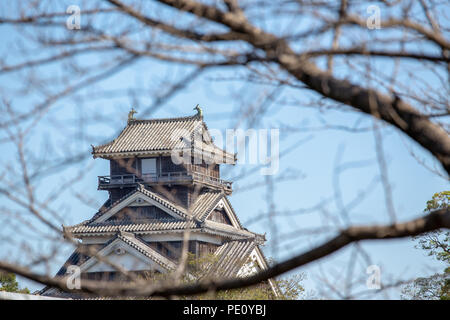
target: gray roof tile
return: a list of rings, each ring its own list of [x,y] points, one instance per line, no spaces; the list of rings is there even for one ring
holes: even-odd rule
[[[219,276],[225,278],[229,278],[236,277],[239,271],[249,258],[252,251],[257,245],[256,241],[246,240],[238,240],[234,241],[230,241],[225,243],[216,250],[215,255],[217,259],[211,266],[208,271],[206,277],[211,276]]]
[[[224,196],[224,192],[213,190],[208,190],[201,193],[196,197],[194,202],[190,208],[190,212],[193,217],[203,221],[208,215],[215,207]]]
[[[190,222],[178,220],[174,221],[158,221],[142,223],[102,223],[86,225],[82,225],[71,227],[66,228],[66,231],[74,234],[91,233],[114,233],[119,231],[132,232],[137,232],[144,233],[147,231],[155,231],[184,230],[188,228],[196,228],[197,226],[194,222]]]
[[[110,142],[93,148],[92,154],[96,157],[111,157],[116,154],[131,153],[129,154],[142,153],[148,153],[153,154],[170,152],[172,150],[179,150],[192,147],[187,140],[181,138],[185,137],[191,140],[195,132],[201,132],[208,129],[202,119],[197,116],[191,116],[189,117],[171,118],[163,119],[133,120],[129,121],[117,138]],[[201,148],[210,152],[214,151],[215,154],[220,156],[222,160],[217,163],[224,162],[223,160],[227,158],[228,163],[234,163],[235,155],[227,153],[216,146],[211,142],[202,141],[201,145],[195,144],[195,148]]]

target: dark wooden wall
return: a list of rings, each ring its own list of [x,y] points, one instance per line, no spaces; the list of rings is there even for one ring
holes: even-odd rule
[[[201,163],[203,164],[178,165],[174,164],[170,156],[158,157],[156,164],[158,173],[179,172],[185,172],[190,170],[214,177],[220,178],[220,166],[217,164],[211,164]],[[122,158],[110,160],[110,175],[116,175],[135,174],[140,177],[141,167],[141,158]],[[194,192],[194,185],[178,185],[175,184],[171,185],[159,186],[165,188],[164,192],[160,192],[157,188],[153,188],[154,191],[164,196],[164,193],[168,192],[175,198],[177,203],[185,207],[189,206],[192,202],[192,196]],[[111,202],[111,204],[124,196],[132,190],[132,188],[118,188],[109,189]]]
[[[109,192],[111,202],[110,203],[112,204],[126,195],[135,189],[134,187],[132,188],[118,188],[110,189]]]
[[[220,177],[220,166],[217,164],[207,164],[205,163],[188,165],[182,164],[175,164],[172,160],[170,156],[165,157],[157,157],[156,165],[157,167],[157,172],[167,173],[170,172],[185,172],[188,170],[192,170],[203,174],[212,176],[218,178]],[[136,174],[140,176],[141,168],[141,163],[140,158],[122,158],[120,159],[116,159],[110,160],[110,175]]]
[[[182,246],[182,241],[162,241],[158,242],[147,242],[148,246],[150,247],[164,256],[174,261],[176,261],[181,256]]]
[[[140,166],[140,160],[139,162],[137,158],[123,158],[119,159],[116,159],[110,160],[110,175],[136,174],[140,169],[138,166]]]
[[[200,257],[206,254],[213,254],[216,250],[218,246],[214,244],[200,241],[197,241],[197,247],[196,256],[199,257]]]
[[[183,164],[175,164],[172,160],[170,156],[168,157],[162,157],[159,159],[161,162],[161,170],[163,173],[172,172],[186,172],[187,170],[186,166]]]
[[[140,220],[174,220],[175,218],[159,208],[155,206],[141,206],[137,207],[128,207],[124,208],[115,214],[110,218],[106,221],[111,221],[115,222],[120,221],[131,221],[129,222]]]
[[[159,242],[146,242],[149,246],[166,257],[175,261],[180,258],[183,246],[182,241],[163,241]],[[189,241],[188,249],[190,253],[195,255],[197,258],[202,256],[206,254],[213,254],[217,250],[218,246],[214,244],[195,240]]]

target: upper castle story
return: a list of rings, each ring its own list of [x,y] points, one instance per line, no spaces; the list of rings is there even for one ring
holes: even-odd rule
[[[161,119],[140,120],[134,118],[134,109],[130,112],[127,124],[116,139],[103,145],[93,147],[92,153],[94,158],[102,158],[110,161],[110,171],[109,175],[98,177],[98,190],[109,190],[112,198],[117,194],[123,194],[122,190],[132,188],[139,183],[149,187],[159,185],[172,188],[178,186],[207,188],[222,191],[230,195],[232,191],[232,183],[220,178],[220,164],[235,164],[236,158],[235,154],[228,153],[216,146],[213,142],[206,125],[203,121],[201,110],[197,107],[198,113],[193,116]]]

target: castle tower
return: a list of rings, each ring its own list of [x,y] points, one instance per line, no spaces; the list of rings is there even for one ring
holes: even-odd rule
[[[127,124],[117,138],[106,144],[92,148],[93,158],[101,158],[110,162],[110,175],[98,177],[98,189],[109,192],[109,198],[92,218],[79,224],[64,228],[64,233],[80,240],[80,244],[55,276],[66,276],[70,264],[80,267],[81,279],[100,280],[114,280],[119,278],[118,266],[136,274],[145,273],[165,273],[174,271],[177,267],[182,251],[185,232],[189,230],[188,250],[196,258],[208,253],[217,257],[207,273],[226,278],[247,275],[267,267],[267,262],[259,246],[265,243],[265,236],[248,231],[242,226],[228,198],[232,191],[232,183],[220,178],[220,165],[235,163],[235,155],[227,153],[214,145],[202,116],[200,108],[196,116],[175,118],[140,120],[134,118],[134,110],[130,113]],[[45,288],[39,294],[46,295],[63,295],[57,289]]]

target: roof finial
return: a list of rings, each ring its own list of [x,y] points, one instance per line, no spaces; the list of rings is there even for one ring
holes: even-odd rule
[[[134,121],[134,114],[135,114],[138,112],[136,111],[135,110],[132,106],[132,108],[129,113],[128,116],[128,122],[132,121],[133,119]]]
[[[192,110],[197,110],[197,116],[201,118],[203,118],[203,112],[198,103],[195,108]]]

